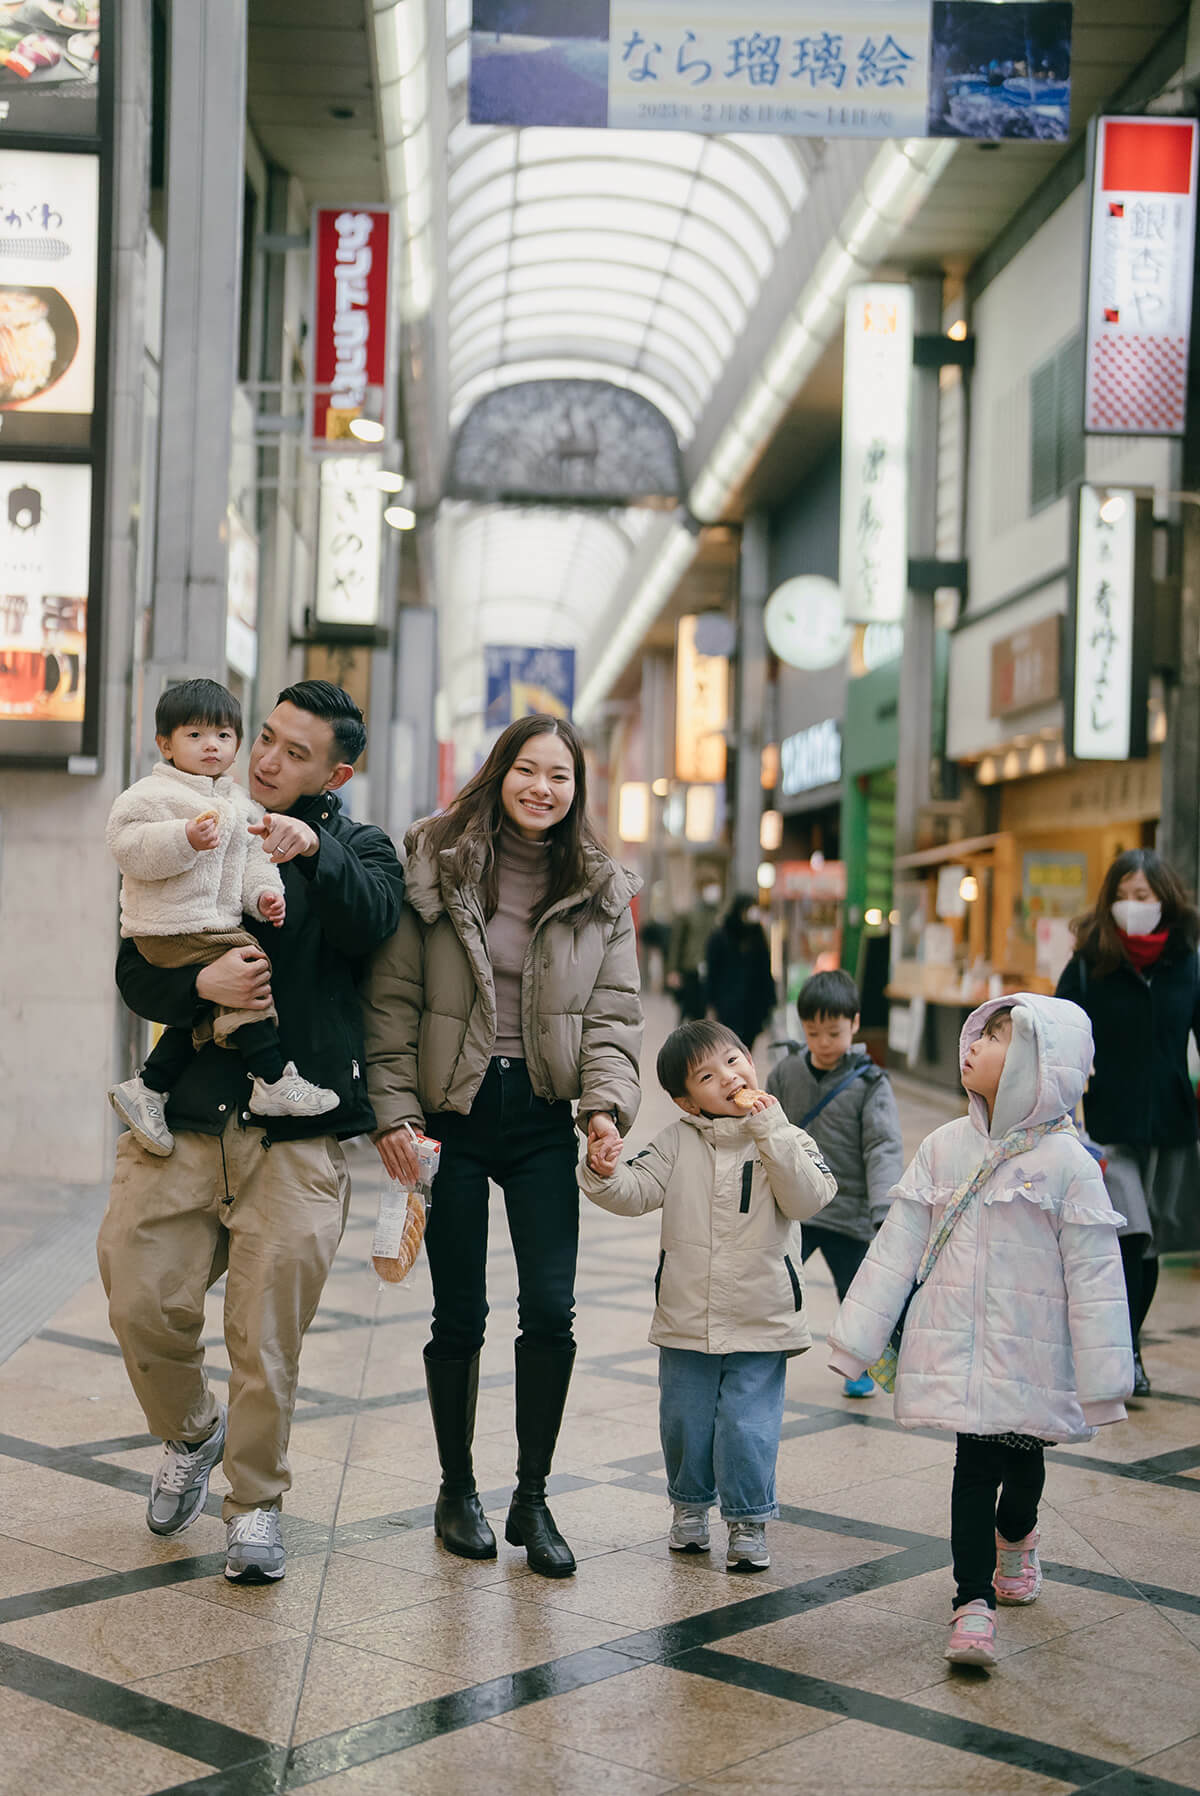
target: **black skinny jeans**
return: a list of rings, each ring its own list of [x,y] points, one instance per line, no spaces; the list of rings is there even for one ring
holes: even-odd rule
[[[435,1297],[428,1356],[441,1359],[470,1358],[483,1344],[487,1314],[486,1277],[490,1178],[502,1188],[518,1275],[519,1337],[541,1348],[566,1348],[573,1345],[574,1289],[579,1233],[578,1144],[570,1103],[547,1101],[533,1094],[524,1060],[493,1057],[469,1114],[439,1113],[426,1118],[426,1132],[443,1143],[440,1168],[433,1187],[425,1241]]]
[[[996,1605],[992,1580],[996,1567],[996,1532],[1012,1544],[1024,1539],[1037,1525],[1038,1505],[1046,1479],[1043,1448],[1017,1448],[1003,1442],[959,1434],[953,1480],[951,1514],[951,1546],[956,1588],[954,1608],[982,1597],[993,1610]]]

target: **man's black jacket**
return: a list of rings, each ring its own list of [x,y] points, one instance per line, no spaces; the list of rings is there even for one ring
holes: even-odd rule
[[[166,1112],[171,1129],[218,1135],[234,1114],[242,1122],[264,1127],[269,1138],[284,1140],[333,1134],[343,1139],[373,1129],[375,1120],[366,1089],[359,982],[365,959],[396,930],[405,889],[402,868],[389,837],[377,827],[355,823],[343,815],[336,794],[300,798],[288,814],[312,826],[321,838],[317,856],[292,860],[281,867],[288,907],[282,929],[246,916],[244,926],[261,942],[272,963],[272,988],[283,1051],[306,1079],[339,1092],[339,1109],[322,1117],[255,1119],[248,1114],[249,1080],[237,1051],[210,1043],[202,1048],[170,1093]],[[117,983],[128,1007],[144,1018],[189,1031],[213,1009],[195,994],[198,968],[164,969],[149,965],[128,938],[122,942],[116,966]]]

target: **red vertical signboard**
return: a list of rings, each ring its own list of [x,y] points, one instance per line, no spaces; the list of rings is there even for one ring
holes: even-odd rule
[[[358,418],[382,427],[390,435],[389,324],[388,286],[391,212],[385,206],[316,208],[313,219],[314,294],[310,447],[323,451],[371,450],[381,439],[377,431],[358,437],[350,427]]]
[[[1181,435],[1185,428],[1195,226],[1198,121],[1191,119],[1142,118],[1099,118],[1094,147],[1093,203],[1088,288],[1085,431],[1104,434]]]

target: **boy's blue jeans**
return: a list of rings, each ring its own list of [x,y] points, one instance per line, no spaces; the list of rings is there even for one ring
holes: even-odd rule
[[[707,1507],[720,1500],[720,1514],[727,1520],[765,1521],[777,1515],[775,1472],[784,1405],[786,1357],[782,1352],[743,1352],[717,1356],[689,1350],[660,1347],[660,1433],[668,1477],[668,1492],[673,1503]]]

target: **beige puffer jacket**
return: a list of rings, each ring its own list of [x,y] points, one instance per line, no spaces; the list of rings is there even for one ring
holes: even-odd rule
[[[741,1352],[803,1352],[813,1345],[804,1309],[800,1221],[811,1219],[836,1193],[836,1184],[813,1141],[776,1106],[744,1118],[683,1117],[605,1180],[581,1163],[578,1182],[589,1199],[613,1213],[634,1216],[662,1207],[661,1250],[655,1283],[657,1304],[649,1338],[656,1345],[714,1354]]]
[[[419,825],[406,836],[406,901],[396,933],[375,955],[364,996],[368,1088],[381,1133],[441,1112],[469,1113],[492,1056],[496,1030],[496,1003],[479,880],[457,880],[450,851],[435,859],[424,848]],[[551,908],[534,929],[527,952],[522,985],[522,1031],[531,1087],[543,1099],[579,1100],[579,1115],[615,1111],[622,1133],[632,1124],[640,1102],[638,1067],[642,1033],[639,972],[630,902],[642,882],[600,852],[591,851],[583,887]]]

